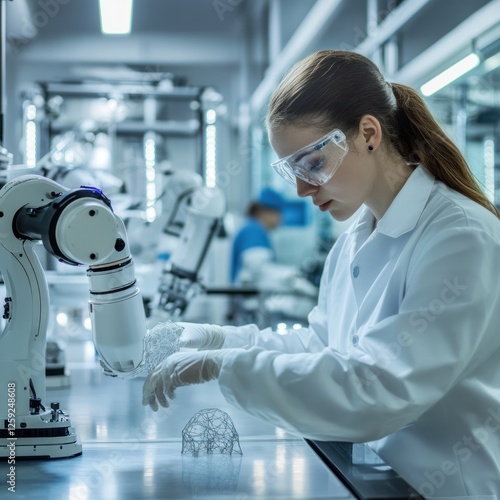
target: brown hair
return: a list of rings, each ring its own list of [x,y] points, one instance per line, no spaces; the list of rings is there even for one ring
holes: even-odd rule
[[[289,124],[308,124],[328,131],[337,126],[347,134],[357,134],[360,119],[365,114],[373,115],[379,120],[386,141],[409,164],[421,164],[439,180],[486,208],[500,218],[500,213],[484,194],[474,177],[466,161],[456,145],[450,140],[429,111],[424,101],[414,89],[405,85],[387,82],[375,64],[364,56],[353,52],[336,50],[325,50],[316,52],[297,63],[283,79],[271,98],[267,118],[267,126],[269,130]]]
[[[248,206],[246,211],[246,215],[249,217],[255,218],[257,217],[264,212],[269,211],[277,212],[281,213],[280,210],[261,204],[255,201],[252,201]]]

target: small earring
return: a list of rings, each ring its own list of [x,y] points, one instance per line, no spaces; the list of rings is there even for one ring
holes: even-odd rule
[[[374,146],[373,145],[369,145],[368,148],[368,149],[371,153],[374,149]]]

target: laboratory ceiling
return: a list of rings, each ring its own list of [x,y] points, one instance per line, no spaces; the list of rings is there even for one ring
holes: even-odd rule
[[[313,50],[328,48],[355,49],[371,57],[384,68],[388,79],[417,86],[471,50],[488,48],[485,58],[499,51],[494,46],[500,38],[500,33],[487,34],[500,27],[500,0],[315,0],[134,0],[132,31],[129,36],[108,37],[100,33],[98,0],[13,0],[7,2],[7,37],[9,42],[10,60],[15,65],[44,65],[63,64],[76,77],[90,76],[117,77],[117,70],[129,70],[164,71],[170,67],[173,72],[187,72],[194,84],[226,84],[224,91],[237,95],[236,101],[251,98],[256,111],[279,78],[291,64]],[[467,85],[474,87],[479,76],[481,83],[487,82],[488,92],[481,92],[480,98],[494,104],[496,98],[500,69],[489,71],[486,81],[481,67],[470,75]],[[377,58],[371,51],[380,46]]]
[[[354,48],[369,34],[368,4],[376,4],[375,13],[379,23],[400,6],[414,12],[399,30],[399,58],[402,66],[492,0],[380,0],[375,2],[368,0],[237,0],[135,0],[131,36],[104,40],[100,32],[98,0],[14,0],[7,2],[7,36],[21,50],[23,59],[91,61],[137,62],[141,59],[200,65],[214,63],[236,64],[241,61],[245,45],[251,45],[253,58],[267,59],[273,43],[283,48],[316,5],[323,4],[329,7],[324,16],[327,20],[317,32],[310,44],[304,44],[304,51],[319,46]],[[118,39],[121,47],[131,47],[130,51],[124,50],[118,56],[114,48]],[[181,51],[183,43],[198,50]],[[100,51],[92,42],[96,38],[101,41]],[[135,50],[137,44],[142,44],[142,54]],[[279,19],[278,24],[273,18],[273,12]],[[32,46],[27,42],[37,40]]]
[[[29,94],[32,83],[71,81],[136,82],[164,81],[162,75],[169,74],[188,85],[214,88],[224,99],[225,112],[221,116],[228,127],[220,130],[235,155],[240,143],[229,138],[248,137],[248,131],[255,132],[255,147],[266,141],[260,137],[267,100],[283,75],[294,63],[315,50],[326,49],[354,50],[371,58],[380,67],[387,81],[404,83],[419,89],[421,85],[473,52],[480,56],[478,66],[427,100],[437,118],[451,133],[458,127],[461,147],[469,140],[480,142],[484,137],[497,136],[500,126],[500,0],[134,0],[132,26],[130,35],[108,36],[100,32],[99,0],[4,0],[6,9],[7,66],[5,79],[9,104],[6,115],[7,123],[17,123],[21,96]],[[19,130],[7,126],[5,144],[17,144]],[[457,126],[462,116],[467,116],[467,128]],[[261,164],[265,163],[270,159],[262,157]]]

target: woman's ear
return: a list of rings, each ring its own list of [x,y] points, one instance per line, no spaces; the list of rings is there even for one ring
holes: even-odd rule
[[[359,124],[359,132],[358,136],[360,141],[363,141],[363,144],[366,150],[370,152],[377,150],[381,143],[382,139],[382,128],[379,120],[372,115],[365,115],[361,117]]]

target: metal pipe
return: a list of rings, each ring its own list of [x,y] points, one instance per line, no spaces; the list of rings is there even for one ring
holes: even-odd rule
[[[313,42],[319,38],[337,13],[338,13],[343,2],[342,0],[317,0],[303,21],[282,51],[275,63],[270,66],[266,72],[265,76],[254,92],[251,98],[251,110],[257,114],[283,74],[307,49]],[[383,43],[389,39],[431,0],[407,0],[391,12],[375,31],[371,30],[366,39],[354,49],[358,52],[366,55],[370,55],[378,50]],[[370,23],[374,15],[372,1],[371,6]]]
[[[371,34],[354,49],[360,53],[368,56],[381,46],[386,41],[392,37],[399,30],[417,13],[432,0],[407,0],[391,12],[380,24],[377,30]]]
[[[251,98],[251,111],[258,113],[280,78],[284,73],[307,49],[312,43],[320,37],[328,26],[334,15],[338,13],[344,0],[317,0],[279,55],[276,61],[267,70],[263,79],[254,92]]]
[[[376,32],[378,28],[378,0],[367,0],[367,27],[366,32],[368,36],[373,36]]]
[[[389,39],[384,48],[385,74],[386,78],[392,79],[398,68],[399,52],[398,48],[397,35],[395,35]]]
[[[366,33],[368,37],[373,37],[376,33],[378,29],[379,5],[379,0],[367,0],[367,18]],[[373,51],[371,58],[372,60],[378,67],[382,67],[383,62],[381,54],[380,46]]]
[[[452,58],[465,51],[469,48],[472,52],[472,41],[500,22],[500,0],[493,0],[472,14],[464,21],[434,44],[412,60],[402,68],[394,76],[394,81],[405,83],[409,85],[419,85],[423,80],[450,63]]]
[[[281,0],[270,0],[269,9],[269,25],[268,29],[269,51],[269,61],[272,66],[278,59],[281,49]]]

